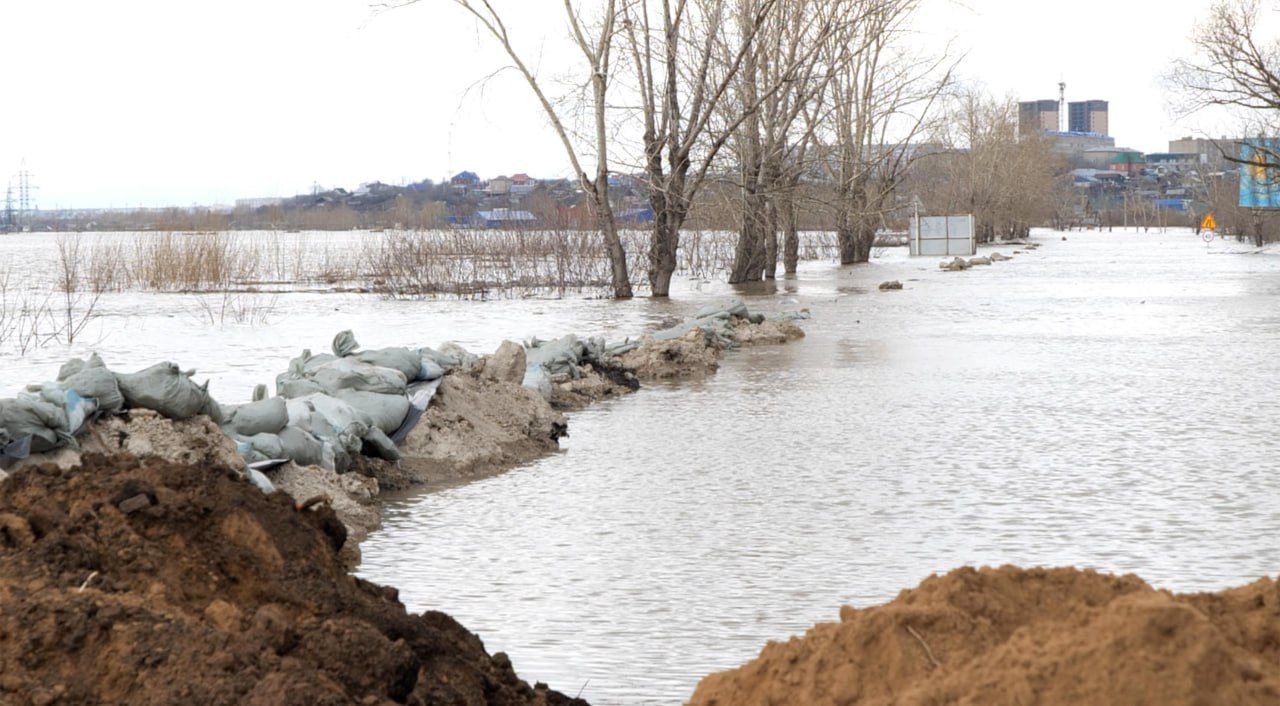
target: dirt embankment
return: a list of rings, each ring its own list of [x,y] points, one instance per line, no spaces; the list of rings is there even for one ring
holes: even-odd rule
[[[209,464],[184,465],[127,456],[86,455],[82,467],[67,471],[52,465],[24,468],[0,483],[0,704],[44,705],[68,703],[325,705],[330,704],[581,704],[541,685],[532,687],[518,679],[504,654],[488,655],[479,639],[443,613],[408,614],[392,590],[349,576],[338,554],[346,529],[326,505],[298,511],[293,500],[280,492],[268,497],[234,470]]]
[[[558,447],[558,439],[567,434],[567,420],[535,391],[509,381],[487,377],[482,373],[458,370],[446,375],[422,418],[401,446],[400,471],[410,483],[435,482],[488,475],[555,451]]]
[[[768,645],[755,660],[739,668],[703,678],[690,702],[693,706],[953,704],[1038,705],[1114,704],[1163,706],[1280,704],[1280,586],[1270,579],[1214,594],[1178,595],[1153,589],[1136,576],[1117,577],[1073,569],[1003,569],[960,569],[940,577],[932,577],[885,605],[864,609],[842,608],[839,623],[818,624],[802,637]]]

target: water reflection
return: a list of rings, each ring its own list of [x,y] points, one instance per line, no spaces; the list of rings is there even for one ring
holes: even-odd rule
[[[718,376],[699,385],[657,386],[573,416],[565,452],[506,475],[402,499],[388,506],[385,528],[365,545],[365,576],[398,586],[410,607],[443,609],[480,634],[490,649],[508,651],[521,675],[567,690],[604,704],[680,703],[702,674],[748,660],[765,643],[837,616],[838,605],[881,602],[930,573],[963,564],[1071,564],[1142,575],[1158,585],[1179,590],[1215,589],[1275,572],[1280,563],[1277,464],[1280,446],[1270,424],[1280,410],[1278,257],[1212,255],[1191,235],[1076,234],[1008,263],[948,274],[891,252],[868,267],[806,267],[789,294],[768,288],[752,303],[811,307],[810,337],[798,345],[745,351],[727,359]],[[701,303],[689,295],[637,315],[635,322]],[[886,278],[905,281],[902,292],[875,291]]]

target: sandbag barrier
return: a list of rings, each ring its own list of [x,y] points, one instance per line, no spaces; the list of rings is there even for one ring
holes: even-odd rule
[[[16,398],[0,400],[0,469],[26,456],[79,446],[76,440],[98,415],[147,408],[175,421],[205,414],[233,439],[246,463],[246,475],[268,493],[272,484],[260,471],[291,461],[342,473],[361,455],[393,462],[400,460],[399,446],[423,415],[448,370],[472,368],[481,358],[450,342],[438,349],[396,347],[362,351],[351,330],[336,334],[329,353],[313,355],[309,349],[290,361],[287,370],[275,378],[275,397],[268,397],[266,386],[258,384],[249,403],[221,406],[208,394],[208,383],[194,383],[194,372],[165,361],[134,373],[113,373],[95,352],[86,359],[72,358],[60,368],[56,381],[30,386]],[[550,400],[555,381],[579,377],[582,366],[608,367],[615,358],[637,348],[642,341],[630,338],[610,345],[602,337],[582,338],[570,335],[554,340],[533,339],[524,344],[526,366],[522,384]],[[737,318],[760,324],[765,316],[751,313],[740,299],[704,308],[684,323],[647,334],[654,341],[672,340],[700,329],[710,343],[729,349],[736,346],[732,325]],[[807,318],[807,313],[792,313],[782,318]]]

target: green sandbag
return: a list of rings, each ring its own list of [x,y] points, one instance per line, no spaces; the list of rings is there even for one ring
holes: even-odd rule
[[[353,354],[360,347],[351,330],[346,330],[337,334],[333,340],[331,347],[334,355],[340,358]]]
[[[294,427],[285,427],[278,435],[283,451],[283,455],[300,465],[312,465],[319,466],[328,470],[336,470],[335,455],[333,446],[314,436]]]
[[[396,370],[406,377],[407,382],[423,380],[423,367],[421,358],[418,352],[405,348],[390,347],[381,349],[361,351],[352,356],[357,360],[374,366]]]
[[[410,402],[406,395],[380,394],[371,392],[348,390],[336,392],[335,396],[372,420],[372,425],[387,434],[394,432],[403,422],[409,410]]]
[[[363,444],[361,452],[363,455],[375,457],[394,462],[400,460],[401,456],[399,450],[391,439],[378,428],[373,428],[363,439]]]
[[[253,435],[234,435],[233,437],[239,444],[247,444],[261,457],[251,459],[248,454],[242,453],[249,462],[272,459],[286,458],[279,436],[273,433],[262,433]]]
[[[93,398],[97,401],[97,409],[107,412],[115,412],[120,410],[125,402],[116,377],[113,373],[104,367],[85,366],[77,372],[58,381],[63,389],[73,390],[82,397]]]
[[[405,376],[397,370],[371,365],[352,358],[348,358],[334,361],[323,366],[308,376],[331,395],[343,390],[352,390],[385,394],[405,395],[407,383]]]
[[[21,439],[27,436],[32,437],[30,449],[31,453],[42,453],[63,447],[78,448],[78,444],[72,436],[67,414],[64,408],[33,396],[24,395],[14,399],[0,400],[0,424],[12,439]]]
[[[222,422],[220,408],[207,393],[207,382],[203,385],[197,385],[189,379],[195,371],[181,371],[173,362],[160,363],[135,373],[115,375],[127,407],[153,410],[170,419],[185,419],[201,414],[207,415],[216,423]]]
[[[223,408],[224,416],[223,426],[242,436],[251,436],[262,433],[275,434],[285,427],[288,421],[285,399],[277,397],[241,405]]]

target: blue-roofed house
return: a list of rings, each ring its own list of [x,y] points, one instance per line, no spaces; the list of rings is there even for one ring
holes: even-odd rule
[[[472,216],[471,223],[473,227],[494,229],[501,228],[515,228],[532,226],[537,220],[535,215],[528,211],[503,208],[478,211]]]
[[[480,182],[480,178],[476,173],[469,171],[462,171],[455,175],[450,180],[450,185],[456,191],[464,193],[477,187]]]

